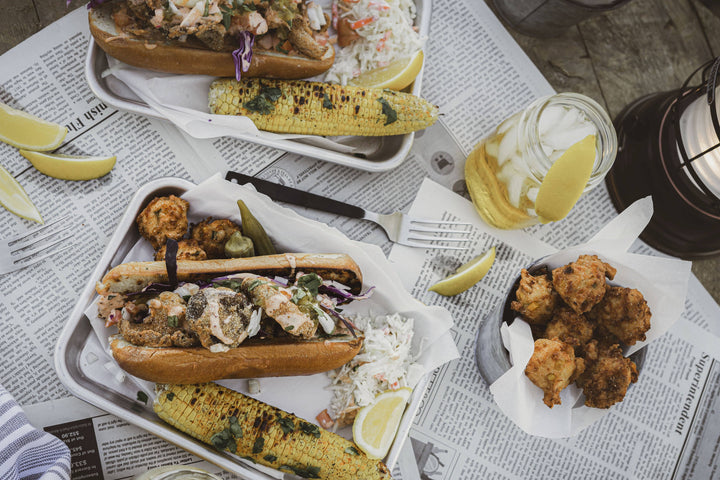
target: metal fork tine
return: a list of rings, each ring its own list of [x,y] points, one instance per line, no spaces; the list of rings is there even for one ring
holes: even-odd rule
[[[39,237],[35,237],[27,239],[22,243],[17,243],[17,241],[11,245],[11,252],[14,253],[25,249],[40,243],[61,233],[69,229],[72,225],[68,224],[68,225],[62,227],[62,228],[50,231]]]
[[[421,242],[411,241],[407,241],[402,243],[403,244],[409,246],[430,249],[434,249],[457,250],[465,250],[469,248],[468,246],[454,246],[434,244],[426,244]]]
[[[411,226],[410,231],[426,232],[431,233],[448,233],[455,234],[470,235],[472,232],[469,230],[461,230],[445,229],[439,228],[437,229],[433,228],[421,227],[417,227]]]
[[[426,241],[441,242],[464,243],[471,241],[465,238],[441,237],[437,237],[424,235],[416,235],[412,234],[408,236],[408,240],[415,240]]]
[[[32,259],[31,261],[22,263],[23,264],[19,263],[28,258],[29,257],[24,257],[16,261],[15,263],[18,267],[15,271],[29,267],[38,263],[48,258],[49,257],[57,254],[72,247],[73,246],[69,244],[57,250],[52,251],[38,257]]]
[[[35,248],[22,252],[22,256],[14,259],[14,264],[21,260],[26,259],[50,249],[55,246],[71,238],[73,235],[69,234],[51,243],[43,245],[39,245],[35,246]],[[24,248],[30,248],[29,246]]]
[[[48,223],[39,226],[33,229],[22,233],[14,237],[7,239],[6,241],[9,246],[14,246],[14,244],[28,237],[35,235],[48,229],[59,223],[68,219],[71,215],[67,215]]]
[[[412,223],[421,223],[428,224],[443,225],[466,226],[471,226],[472,224],[467,222],[447,221],[438,220],[422,219],[413,218],[409,220]]]

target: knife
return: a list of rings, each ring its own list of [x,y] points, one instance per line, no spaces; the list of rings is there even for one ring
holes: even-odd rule
[[[235,181],[239,184],[252,184],[259,192],[264,194],[275,200],[326,212],[341,215],[352,218],[364,219],[366,211],[359,207],[318,195],[258,178],[232,171],[228,171],[225,177],[227,181]]]

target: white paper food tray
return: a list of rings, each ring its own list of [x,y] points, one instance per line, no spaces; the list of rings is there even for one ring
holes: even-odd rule
[[[95,285],[110,268],[120,263],[140,238],[135,225],[135,217],[154,197],[172,194],[180,195],[196,185],[188,181],[177,178],[162,178],[148,183],[139,189],[131,200],[104,252],[81,294],[59,337],[55,351],[55,367],[59,378],[72,394],[83,400],[128,422],[144,429],[219,466],[248,480],[264,480],[276,478],[295,478],[264,467],[252,464],[235,456],[203,444],[163,422],[154,414],[150,400],[145,404],[136,399],[138,388],[129,377],[119,383],[107,365],[115,362],[109,355],[103,352],[89,319],[84,313],[96,296]],[[286,377],[260,380],[264,389],[261,395],[253,397],[266,401],[263,394],[275,395],[284,382],[292,383],[292,387],[287,389],[287,398],[275,406],[295,413],[307,406],[294,404],[298,398],[318,398],[318,403],[324,401],[317,397],[328,396],[329,392],[316,389],[324,374],[305,377]],[[403,417],[393,445],[384,462],[391,470],[396,462],[402,445],[406,439],[429,382],[429,375],[425,375],[416,386]],[[318,424],[314,416],[304,419]]]
[[[400,165],[410,152],[414,137],[413,133],[382,138],[382,145],[372,154],[362,158],[351,153],[343,153],[319,146],[303,143],[302,139],[290,139],[278,140],[262,130],[257,136],[239,133],[232,136],[238,139],[350,167],[373,172],[387,171]],[[165,118],[141,100],[118,94],[112,90],[107,80],[101,75],[108,68],[106,55],[91,38],[85,66],[85,76],[92,92],[102,101],[115,108],[146,116],[164,119]],[[422,38],[428,38],[430,20],[431,0],[417,0],[417,14],[415,22],[419,29],[419,33]],[[414,81],[411,91],[414,95],[420,95],[423,72],[422,69]]]

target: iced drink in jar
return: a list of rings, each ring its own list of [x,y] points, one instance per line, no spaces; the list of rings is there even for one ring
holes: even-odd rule
[[[478,213],[489,225],[505,229],[523,228],[546,220],[536,212],[536,202],[543,183],[543,201],[545,205],[556,196],[560,202],[568,200],[561,197],[567,193],[563,181],[572,181],[576,172],[574,162],[578,164],[577,178],[583,178],[580,188],[583,194],[599,184],[612,165],[617,151],[617,139],[612,123],[607,114],[594,100],[578,94],[562,93],[534,100],[526,109],[511,116],[497,126],[494,132],[476,146],[466,161],[465,173],[468,190]],[[584,174],[580,172],[578,153],[582,145],[581,159],[587,167]],[[557,161],[558,165],[549,176],[550,169]]]

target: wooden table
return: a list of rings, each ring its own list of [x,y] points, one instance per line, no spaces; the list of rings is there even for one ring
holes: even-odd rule
[[[704,6],[696,0],[634,0],[625,6],[588,20],[552,39],[539,39],[512,32],[516,40],[556,90],[578,92],[589,96],[603,104],[612,118],[628,103],[645,94],[679,88],[687,77],[701,64],[720,54],[720,18],[716,17]],[[5,3],[0,21],[0,54],[51,23],[69,11],[85,4],[84,0],[72,0],[67,9],[64,0],[26,0]],[[720,257],[693,262],[693,272],[720,304]]]

